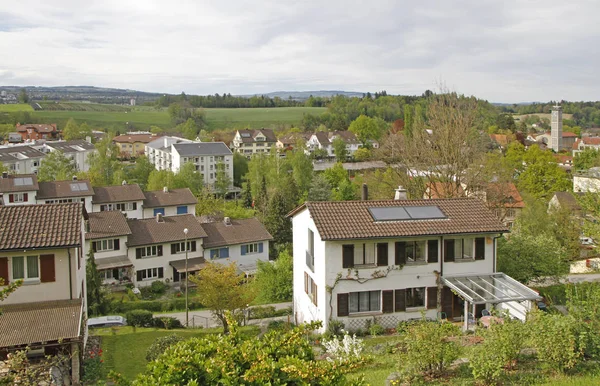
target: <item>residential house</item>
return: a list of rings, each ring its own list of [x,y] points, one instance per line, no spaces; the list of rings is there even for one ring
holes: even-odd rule
[[[154,191],[144,192],[145,198],[143,202],[143,218],[156,217],[156,215],[160,213],[164,216],[169,216],[187,214],[195,215],[195,207],[198,201],[189,188],[175,189],[169,189],[166,187],[161,191]]]
[[[232,142],[233,151],[244,154],[249,158],[252,154],[261,153],[269,153],[273,147],[275,147],[277,139],[272,129],[254,129],[237,130],[237,131]]]
[[[47,141],[42,145],[40,150],[45,153],[56,151],[60,151],[67,157],[73,160],[77,166],[77,170],[85,172],[89,171],[90,164],[89,163],[89,155],[98,153],[95,147],[92,143],[85,140],[72,140],[70,141]]]
[[[129,260],[133,262],[135,273],[133,280],[136,286],[145,286],[156,280],[177,282],[185,278],[186,272],[195,273],[205,265],[203,250],[203,239],[207,236],[201,225],[193,215],[165,216],[157,214],[156,218],[128,220],[128,225],[131,231],[127,243],[127,251]],[[186,271],[186,239],[187,241],[187,267]]]
[[[562,132],[561,150],[572,150],[573,146],[578,138],[577,134],[570,132]],[[533,141],[535,142],[542,143],[547,146],[551,141],[551,132],[545,132],[541,134],[532,134],[528,135],[527,140]]]
[[[586,136],[588,137],[582,137],[581,139],[577,139],[573,146],[573,157],[578,153],[583,152],[585,149],[600,150],[600,137],[592,137]]]
[[[204,186],[213,187],[217,179],[217,173],[221,167],[230,182],[231,187],[233,184],[233,155],[230,149],[222,142],[211,142],[201,143],[195,142],[193,143],[179,143],[171,145],[171,155],[172,165],[171,167],[173,172],[178,172],[182,165],[189,162],[193,163],[197,172],[203,174]]]
[[[320,202],[307,202],[291,212],[293,227],[294,292],[293,297],[294,318],[297,323],[321,320],[325,331],[330,320],[339,320],[350,330],[363,329],[375,318],[385,327],[395,327],[399,321],[426,318],[460,319],[470,313],[479,317],[483,309],[497,305],[508,310],[513,316],[523,319],[531,306],[530,300],[539,298],[538,294],[504,274],[496,272],[496,239],[508,230],[480,200],[469,198],[452,199]],[[464,317],[464,324],[467,328],[470,318]],[[442,300],[438,304],[439,290]]]
[[[0,205],[4,205],[8,206],[15,205],[19,205],[36,204],[36,194],[39,188],[36,175],[11,175],[7,172],[3,172],[0,181]]]
[[[504,134],[489,134],[490,140],[500,148],[502,149],[506,149],[508,145],[509,141],[509,139],[508,135]]]
[[[129,259],[127,249],[127,239],[132,233],[125,216],[119,211],[103,211],[105,212],[90,213],[87,226],[86,240],[88,244],[88,249],[93,251],[96,264],[104,283],[109,284],[131,282],[134,274],[133,267],[133,262]]]
[[[143,218],[143,201],[146,198],[138,184],[127,184],[125,182],[121,185],[116,186],[98,187],[94,188],[94,195],[92,198],[92,212],[97,212],[115,210],[121,211],[129,218],[134,218],[139,219]]]
[[[312,134],[306,133],[298,133],[290,133],[279,138],[276,143],[276,148],[280,151],[290,151],[294,149],[297,145],[299,141],[306,143],[310,138]]]
[[[356,151],[361,147],[361,143],[353,133],[349,131],[336,131],[332,132],[316,132],[310,137],[307,143],[307,151],[311,153],[318,149],[322,149],[327,151],[327,157],[335,157],[333,143],[338,138],[342,140],[346,143],[346,148],[349,157],[352,157]],[[372,147],[377,149],[380,145],[375,141],[371,141]]]
[[[145,151],[145,146],[152,141],[156,140],[158,137],[153,134],[145,132],[133,132],[117,136],[113,138],[113,143],[115,143],[120,152],[120,157],[125,159],[139,156],[140,155],[144,155]]]
[[[273,238],[261,222],[255,218],[245,219],[232,219],[225,217],[223,221],[203,223],[202,226],[208,236],[204,240],[203,246],[207,257],[213,262],[228,263],[234,261],[241,272],[248,276],[254,275],[257,270],[257,263],[259,260],[264,261],[269,261],[269,243]]]
[[[423,197],[425,199],[453,198],[458,197],[465,197],[466,193],[462,185],[458,183],[451,183],[439,181],[434,181],[427,183]]]
[[[15,144],[22,143],[23,141],[23,139],[21,135],[17,132],[11,132],[9,133],[8,134],[8,138],[7,140],[9,144]]]
[[[80,360],[86,334],[85,247],[83,240],[84,211],[81,203],[67,204],[0,206],[0,275],[6,284],[19,279],[25,283],[3,301],[0,319],[0,358],[4,359],[11,351],[29,348],[29,355],[52,355],[60,351],[66,351],[71,356],[71,374],[73,383],[78,384],[81,364]]]
[[[56,140],[60,138],[61,131],[57,129],[57,124],[23,124],[17,123],[16,127],[16,131],[21,135],[23,141],[48,140]]]
[[[593,167],[589,169],[584,171],[576,171],[573,175],[573,192],[593,192],[595,193],[600,192],[600,167]]]
[[[169,136],[164,136],[149,142],[145,147],[145,154],[150,162],[154,165],[157,170],[167,170],[172,171],[172,165],[171,154],[172,150],[171,145],[179,143],[194,143],[196,142],[182,138]]]
[[[45,155],[44,153],[30,146],[23,145],[19,146],[8,145],[0,147],[0,163],[12,173],[17,174],[36,174]]]
[[[38,184],[39,188],[35,196],[35,200],[37,204],[50,204],[59,203],[82,202],[88,214],[92,212],[92,198],[94,195],[94,190],[91,184],[88,180],[78,180],[75,176],[72,180],[62,181],[57,181],[39,182]]]

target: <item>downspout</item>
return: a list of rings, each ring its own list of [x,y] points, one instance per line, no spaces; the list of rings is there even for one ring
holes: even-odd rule
[[[496,254],[497,244],[496,240],[501,237],[503,237],[502,234],[498,234],[500,235],[493,237],[493,272],[494,274],[497,270],[496,269]]]
[[[69,286],[70,298],[72,301],[73,297],[72,276],[72,268],[71,263],[72,259],[71,252],[70,248],[67,248],[68,256],[68,262],[69,268],[68,266],[69,276]]]

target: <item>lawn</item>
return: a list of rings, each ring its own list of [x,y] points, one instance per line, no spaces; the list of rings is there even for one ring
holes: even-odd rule
[[[31,112],[34,109],[28,104],[0,104],[0,112],[12,112],[27,111]]]

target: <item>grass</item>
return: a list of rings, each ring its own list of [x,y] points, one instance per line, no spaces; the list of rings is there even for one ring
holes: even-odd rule
[[[25,111],[32,112],[33,108],[28,104],[0,104],[0,112],[16,112]]]
[[[105,377],[112,370],[122,374],[122,375],[131,381],[138,374],[144,371],[147,363],[145,358],[147,350],[150,346],[157,338],[173,334],[176,334],[186,338],[199,337],[222,332],[222,328],[201,329],[187,330],[168,330],[148,328],[135,328],[127,326],[127,327],[108,328],[96,329],[89,332],[95,335],[100,336],[102,340],[101,347],[103,351],[103,371]],[[240,327],[240,329],[245,335],[252,336],[258,335],[259,329],[257,326]]]

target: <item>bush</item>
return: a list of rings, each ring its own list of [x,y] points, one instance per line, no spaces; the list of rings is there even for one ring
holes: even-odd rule
[[[356,335],[350,336],[347,332],[341,340],[336,337],[328,341],[324,339],[323,344],[328,355],[327,360],[332,361],[337,361],[347,363],[352,363],[357,362],[362,358],[362,354],[364,347],[363,339],[357,339]]]
[[[338,338],[343,336],[344,335],[344,331],[345,325],[342,321],[333,319],[328,322],[327,330],[324,335],[324,338],[329,339],[336,337]]]
[[[134,310],[126,313],[126,317],[128,325],[139,327],[153,327],[153,321],[152,312],[144,310]]]
[[[369,328],[369,331],[370,335],[374,336],[383,335],[385,332],[385,328],[381,325],[377,323],[373,323]]]
[[[153,326],[157,328],[171,329],[178,328],[184,328],[184,327],[179,319],[172,317],[154,317],[153,320]]]
[[[538,289],[541,296],[547,299],[548,302],[552,305],[565,305],[567,300],[566,291],[566,284],[557,284],[551,286],[543,287]]]
[[[576,326],[576,322],[574,318],[567,316],[542,313],[538,311],[531,314],[531,320],[530,324],[531,330],[531,342],[536,350],[538,359],[547,366],[554,370],[562,372],[573,367],[582,355],[583,346],[578,346],[578,344],[575,332]]]
[[[257,306],[249,309],[249,319],[260,319],[277,316],[276,315],[276,310],[274,306]]]
[[[165,283],[159,280],[152,282],[150,286],[150,292],[155,295],[158,296],[162,295],[167,291],[168,287]]]
[[[156,359],[171,346],[183,340],[182,337],[175,334],[157,338],[151,345],[147,350],[146,355],[146,361],[150,362]]]
[[[288,330],[288,326],[287,322],[280,320],[270,321],[267,327],[267,331],[273,331],[271,330],[281,331]]]

